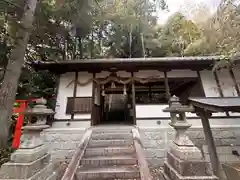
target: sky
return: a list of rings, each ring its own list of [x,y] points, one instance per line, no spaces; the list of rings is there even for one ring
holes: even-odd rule
[[[188,15],[188,8],[196,6],[199,2],[200,4],[204,4],[211,10],[209,11],[214,12],[219,4],[221,0],[166,0],[166,4],[167,3],[169,8],[169,12],[159,12],[158,14],[159,20],[157,21],[161,24],[165,22],[167,22],[166,21],[170,15],[178,11],[182,11],[187,17]]]

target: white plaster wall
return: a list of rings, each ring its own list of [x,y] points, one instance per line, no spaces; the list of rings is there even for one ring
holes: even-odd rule
[[[67,121],[57,121],[53,122],[52,126],[50,127],[53,128],[59,128],[63,129],[70,128],[80,128],[84,129],[89,127],[91,126],[91,122],[90,120],[88,121],[70,121],[70,124],[67,123]]]
[[[117,75],[121,77],[131,77],[131,73],[129,72],[124,71],[121,71],[117,72]]]
[[[163,108],[164,109],[169,106],[167,105],[136,105],[136,118],[144,118],[151,117],[149,118],[165,117],[170,117],[170,114],[165,112],[163,112]]]
[[[175,78],[190,77],[197,77],[197,73],[196,71],[186,70],[174,70],[167,72],[167,77],[170,78]]]
[[[220,97],[220,95],[217,89],[217,85],[215,80],[214,77],[213,72],[211,71],[203,70],[205,71],[201,71],[200,74],[202,83],[206,97]]]
[[[96,73],[96,78],[105,78],[109,76],[110,74],[110,72],[104,71],[100,72],[102,73]],[[117,74],[117,76],[122,77],[131,77],[131,73],[130,72],[122,71],[118,71]]]
[[[77,87],[77,91],[76,96],[79,97],[92,97],[92,82],[89,83],[89,84],[82,86],[78,85]],[[94,76],[90,73],[86,72],[79,72],[78,75],[78,80],[80,84],[84,84],[85,83]],[[86,113],[88,114],[76,114],[74,115],[74,119],[91,119],[91,113]]]
[[[217,84],[215,80],[214,75],[212,71],[204,70],[205,71],[201,71],[200,74],[203,87],[206,97],[220,97],[220,95],[217,88]],[[224,116],[227,114],[225,113],[217,113],[213,114],[213,116]]]
[[[170,118],[165,118],[167,119],[147,119],[137,120],[137,126],[140,128],[171,128],[171,126],[169,124],[170,120],[171,122]],[[224,128],[233,127],[233,123],[235,128],[236,127],[240,128],[240,118],[234,118],[228,117],[230,118],[211,118],[209,119],[210,123],[210,126],[213,128]],[[200,119],[194,119],[188,118],[188,122],[192,125],[193,128],[202,128],[202,124]],[[160,124],[158,123],[160,120]]]
[[[219,80],[220,85],[223,93],[224,97],[230,97],[237,96],[237,93],[235,89],[233,80],[230,75],[229,71],[225,69],[218,71],[217,73]]]
[[[109,76],[110,73],[107,71],[103,71],[99,73],[96,73],[96,78],[103,78]]]
[[[60,77],[60,81],[57,98],[56,110],[55,119],[70,119],[71,117],[71,115],[67,115],[66,113],[67,99],[69,97],[73,97],[74,84],[75,74],[74,72],[71,72],[63,74]],[[77,85],[77,92],[76,96],[79,97],[91,97],[92,95],[92,82],[90,82],[90,83],[84,86]],[[87,72],[79,72],[78,75],[78,79],[79,83],[83,83],[87,82],[91,77],[92,79],[92,74],[91,74]],[[74,119],[89,119],[91,118],[91,114],[89,113],[87,114],[76,114],[74,117]],[[71,84],[72,85],[68,86],[70,82]]]
[[[197,77],[197,72],[189,70],[173,70],[168,72],[167,73],[167,77],[170,78],[174,78],[191,77]],[[157,76],[161,78],[164,78],[164,73],[156,70],[146,70],[142,71],[139,71],[134,73],[134,76],[141,78],[145,78],[153,76]]]
[[[71,72],[67,72],[69,73],[62,74],[60,77],[59,87],[58,92],[56,106],[56,110],[55,108],[56,113],[54,118],[57,119],[70,119],[70,115],[67,115],[66,112],[67,101],[67,97],[72,97],[73,95],[74,83],[70,83],[72,84],[68,87],[67,86],[73,79],[74,81],[75,73]]]
[[[237,96],[236,89],[235,91],[234,83],[232,79],[228,70],[224,69],[217,72],[217,77],[218,75],[220,85],[223,92],[224,97],[232,97]],[[208,71],[207,70],[200,72],[202,82],[205,94],[206,94],[206,97],[220,97],[220,95],[217,89],[217,85],[212,71]],[[235,69],[234,71],[236,78],[236,79],[240,79],[240,73],[238,73]]]
[[[233,81],[228,70],[226,69],[225,69],[218,71],[217,74],[219,81],[224,97],[233,97],[237,96]],[[220,95],[217,89],[217,85],[212,71],[209,71],[205,70],[200,73],[203,86],[206,97],[220,97]],[[238,74],[237,75],[236,70],[234,70],[235,75],[236,79],[240,79],[240,73]],[[240,114],[240,113],[234,113],[230,112],[229,114],[232,116],[239,116]],[[216,116],[223,116],[227,114],[223,113],[217,113],[213,115]],[[240,123],[239,121],[238,125]]]
[[[164,73],[156,70],[144,70],[142,71],[134,72],[134,76],[140,78],[147,78],[153,76],[157,76],[161,78],[164,78]]]

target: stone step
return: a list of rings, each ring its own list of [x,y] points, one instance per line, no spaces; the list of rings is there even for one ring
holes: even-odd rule
[[[102,178],[100,179],[90,179],[93,180],[141,180],[141,178],[132,179],[124,178],[126,179],[120,178],[122,179],[116,178]],[[161,180],[162,180],[162,179],[161,178]],[[165,180],[165,179],[164,178],[164,180]]]
[[[57,173],[54,173],[45,180],[57,180]],[[41,180],[43,179],[38,179]]]
[[[50,163],[46,166],[46,167],[34,175],[31,179],[32,180],[56,180],[56,174],[54,172],[54,164]]]
[[[110,133],[107,132],[103,133],[97,133],[92,135],[91,138],[91,139],[96,140],[107,140],[122,139],[133,139],[132,133],[120,133],[118,132],[114,133]]]
[[[122,156],[99,156],[84,158],[80,161],[80,164],[84,166],[95,167],[107,166],[112,165],[112,166],[117,165],[137,165],[137,160],[135,156],[124,155]]]
[[[108,126],[110,127],[105,126],[103,127],[96,127],[92,129],[92,134],[96,134],[109,133],[132,133],[132,131],[133,127],[131,126]]]
[[[130,133],[128,134],[132,133],[132,129],[94,129],[92,132],[92,134],[98,134],[113,133]]]
[[[125,146],[129,146],[133,145],[133,140],[131,139],[121,140],[123,139],[116,139],[112,140],[90,140],[88,146],[89,147],[111,147],[122,146],[120,147]]]
[[[79,168],[76,174],[78,180],[92,180],[99,179],[97,180],[104,179],[139,179],[140,177],[140,173],[137,166],[103,166],[105,167],[97,168],[93,168],[89,169],[88,167],[79,167]]]
[[[85,155],[85,157],[98,156],[111,156],[123,154],[126,155],[134,154],[135,152],[135,148],[133,146],[130,146],[126,147],[113,147],[97,148],[87,148],[85,151],[84,157]]]

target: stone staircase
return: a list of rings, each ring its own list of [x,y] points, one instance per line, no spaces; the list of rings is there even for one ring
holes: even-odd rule
[[[130,180],[152,180],[149,170],[147,162],[144,155],[144,151],[141,144],[140,140],[140,136],[137,129],[132,126],[101,126],[97,127],[92,127],[86,130],[79,147],[76,151],[65,172],[61,179],[62,180]]]
[[[76,180],[96,180],[133,179],[140,179],[141,175],[140,170],[138,164],[138,159],[136,154],[136,150],[134,144],[133,133],[132,131],[133,127],[129,126],[111,126],[105,126],[101,127],[96,127],[92,129],[92,134],[88,144],[85,150],[83,157],[80,161],[80,164],[76,172]]]

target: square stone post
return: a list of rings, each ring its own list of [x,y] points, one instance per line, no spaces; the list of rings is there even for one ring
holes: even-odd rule
[[[47,116],[55,113],[50,109],[46,108],[45,104],[47,104],[45,100],[41,99],[35,107],[26,111],[25,115],[29,117],[36,117],[36,122],[29,124],[23,127],[23,141],[21,144],[19,149],[14,152],[11,156],[10,161],[2,165],[0,172],[0,179],[3,180],[11,179],[18,180],[56,180],[56,174],[54,171],[54,165],[50,161],[50,155],[44,145],[41,139],[40,134],[43,130],[49,127],[46,123]]]
[[[170,100],[170,107],[165,109],[164,108],[164,112],[170,112],[171,116],[171,121],[170,125],[176,130],[176,135],[172,145],[167,153],[167,160],[164,164],[164,175],[166,179],[175,180],[217,180],[218,178],[212,174],[209,170],[209,166],[210,164],[205,161],[200,150],[196,147],[186,134],[186,132],[192,125],[187,122],[185,112],[194,112],[194,109],[190,107],[181,105],[177,97],[172,97]],[[178,113],[179,119],[177,116]]]

